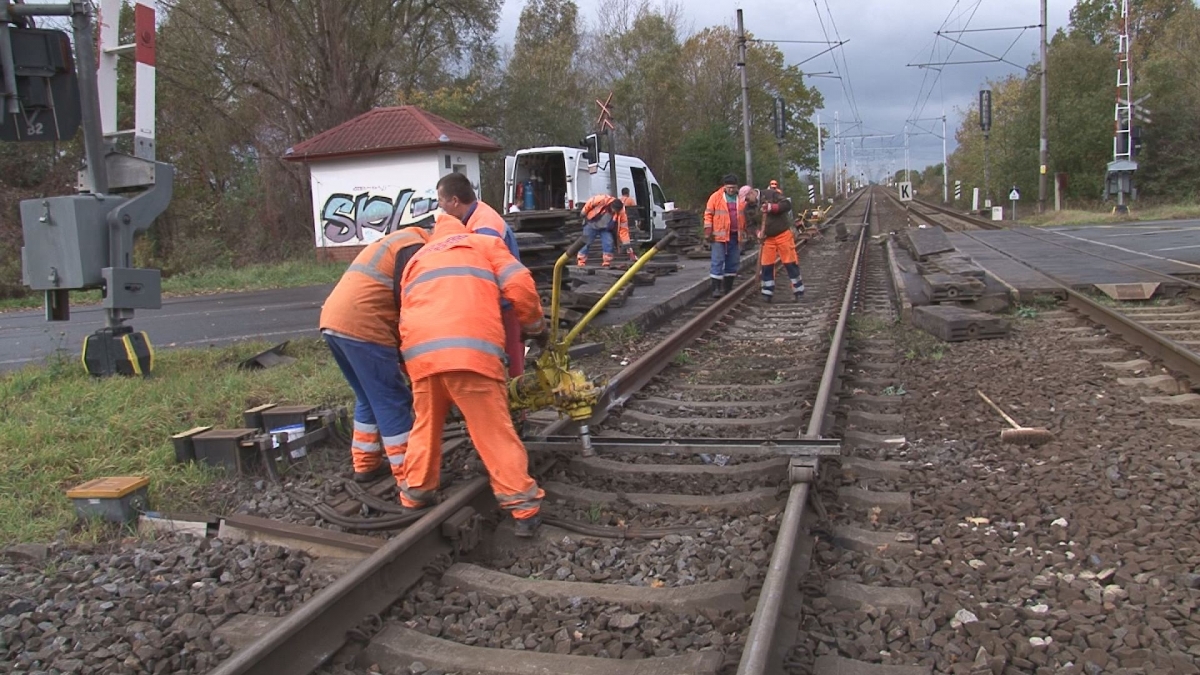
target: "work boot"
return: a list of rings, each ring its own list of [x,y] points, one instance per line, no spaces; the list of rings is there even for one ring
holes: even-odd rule
[[[426,512],[434,505],[430,503],[425,503],[414,507],[408,506],[401,504],[400,510],[403,515],[411,515],[420,514]]]
[[[803,283],[801,283],[798,285],[793,287],[794,298],[798,301],[803,297],[805,290]]]
[[[638,260],[638,256],[632,248],[627,249],[629,259],[631,262],[635,262]]]
[[[354,472],[353,477],[354,482],[359,483],[370,483],[392,474],[390,464],[384,463],[375,469],[367,472]]]
[[[578,268],[585,268],[587,264],[588,258],[586,254],[577,254],[577,259],[576,263]]]
[[[725,294],[732,292],[736,278],[731,276],[725,276],[723,279],[723,290]]]
[[[542,523],[541,515],[536,515],[530,518],[515,520],[514,531],[514,536],[522,538],[532,538]]]
[[[722,290],[722,279],[710,279],[710,284],[712,291],[712,298],[719,298],[723,295]]]
[[[767,304],[771,304],[773,300],[773,294],[769,294],[763,293],[761,297],[762,297],[763,302]]]

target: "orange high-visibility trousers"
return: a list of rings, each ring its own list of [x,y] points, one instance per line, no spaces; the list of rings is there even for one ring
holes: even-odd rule
[[[760,266],[774,266],[777,258],[785,265],[799,262],[794,237],[790,229],[782,233],[763,239],[760,255]]]
[[[520,520],[537,516],[544,493],[529,475],[527,453],[513,426],[508,407],[507,391],[503,382],[469,371],[449,371],[413,382],[415,425],[410,436],[400,497],[401,504],[413,509],[432,503],[439,485],[441,462],[441,436],[445,417],[451,404],[457,406],[465,418],[468,433],[488,472],[494,495],[502,508],[511,512],[514,518]]]

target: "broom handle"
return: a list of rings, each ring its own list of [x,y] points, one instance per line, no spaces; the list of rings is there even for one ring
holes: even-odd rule
[[[977,389],[977,392],[982,399],[997,412],[1015,429],[1020,429],[1021,427],[1007,414],[990,399],[981,391]]]

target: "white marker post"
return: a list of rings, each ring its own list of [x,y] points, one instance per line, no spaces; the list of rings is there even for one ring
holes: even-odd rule
[[[1021,196],[1019,190],[1016,186],[1013,186],[1009,194],[1009,198],[1012,204],[1012,219],[1015,223],[1017,219],[1017,211],[1016,206]]]
[[[912,201],[913,197],[912,185],[911,182],[902,182],[898,184],[899,200],[903,202],[908,202]]]

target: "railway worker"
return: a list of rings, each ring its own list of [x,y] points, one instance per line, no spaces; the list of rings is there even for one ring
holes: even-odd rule
[[[739,235],[746,227],[746,203],[744,198],[739,197],[738,181],[736,175],[730,174],[723,179],[723,187],[710,195],[704,215],[704,237],[711,245],[710,281],[712,289],[712,297],[717,298],[732,290],[739,266]]]
[[[623,225],[628,228],[624,205],[620,199],[604,194],[591,197],[583,206],[581,212],[584,222],[584,235],[587,239],[585,245],[577,255],[577,267],[586,268],[589,248],[597,237],[601,239],[602,253],[602,267],[610,267],[613,259],[613,235]]]
[[[637,217],[636,202],[630,194],[629,187],[621,188],[621,195],[620,199],[624,206],[625,222],[618,225],[618,238],[622,248],[627,254],[630,261],[637,261],[637,256],[631,241],[630,224],[631,219]]]
[[[767,190],[762,192],[760,209],[762,213],[761,224],[757,234],[762,243],[762,249],[760,255],[761,277],[761,291],[764,301],[769,303],[773,299],[775,287],[775,268],[777,259],[783,263],[789,277],[794,298],[799,301],[805,291],[799,266],[791,220],[788,214],[792,211],[791,199],[785,197],[778,188],[778,183],[772,179]]]
[[[471,233],[454,216],[440,214],[428,244],[410,261],[401,280],[402,300],[400,321],[401,349],[412,382],[416,420],[408,449],[404,480],[400,485],[400,502],[407,509],[416,510],[432,505],[439,483],[441,463],[441,435],[445,417],[452,403],[462,412],[471,439],[490,476],[493,492],[501,507],[514,514],[517,536],[530,537],[540,523],[538,515],[544,493],[529,475],[527,453],[514,428],[509,412],[504,363],[504,334],[499,299],[507,299],[514,308],[524,334],[545,344],[547,335],[541,303],[531,273],[513,257],[499,239]]]
[[[520,262],[520,254],[516,236],[501,215],[488,205],[477,199],[469,178],[462,173],[454,172],[442,177],[436,185],[439,207],[446,213],[456,218],[464,224],[470,232],[489,235],[501,238],[512,256]],[[516,378],[523,374],[525,362],[525,350],[521,335],[520,324],[511,303],[502,299],[501,303],[505,332],[505,349],[508,359],[508,377]]]
[[[400,278],[408,262],[429,238],[421,227],[410,227],[389,234],[365,247],[347,269],[323,305],[318,327],[356,398],[351,451],[354,481],[369,482],[392,473],[398,483],[403,480],[405,454],[413,421],[412,395],[404,380],[399,350]],[[383,462],[385,452],[389,461]]]

